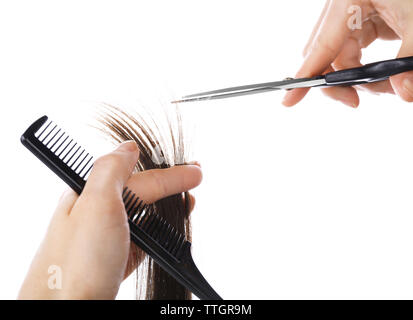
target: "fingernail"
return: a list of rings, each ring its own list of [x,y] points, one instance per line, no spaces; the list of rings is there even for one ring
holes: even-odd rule
[[[413,97],[413,80],[409,78],[405,78],[403,81],[403,85],[404,89],[411,97],[412,99]]]
[[[346,105],[352,108],[357,108],[357,106],[356,103],[355,105],[353,101],[349,101],[343,100],[342,102]]]
[[[196,161],[192,161],[187,163],[190,165],[195,165],[201,168],[201,166],[200,162]]]
[[[122,143],[118,146],[116,150],[118,151],[135,152],[137,151],[137,146],[135,141],[129,140],[131,141],[126,141]]]

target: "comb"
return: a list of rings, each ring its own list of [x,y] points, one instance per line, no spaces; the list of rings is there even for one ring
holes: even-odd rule
[[[126,187],[122,195],[129,223],[131,240],[143,250],[162,268],[200,299],[205,300],[218,300],[222,299],[207,282],[194,263],[191,253],[191,243],[187,241],[184,235],[163,218],[156,213],[153,205],[144,204],[134,192]],[[74,190],[78,195],[82,192],[93,165],[93,157],[67,134],[45,116],[43,116],[33,123],[24,133],[21,137],[21,143]]]

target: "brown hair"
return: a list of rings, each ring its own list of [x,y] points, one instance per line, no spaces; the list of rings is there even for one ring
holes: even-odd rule
[[[141,171],[162,168],[166,168],[176,165],[185,164],[186,152],[183,135],[181,114],[177,108],[173,118],[168,113],[164,113],[166,121],[166,131],[162,132],[162,127],[150,117],[151,125],[146,122],[142,114],[132,115],[112,105],[104,104],[98,116],[98,122],[102,125],[99,129],[117,143],[133,139],[139,147],[140,154],[136,167],[136,171]],[[137,296],[141,299],[191,299],[191,293],[161,268],[139,248],[133,244],[131,248],[137,261],[141,263],[137,270]],[[186,236],[187,241],[191,241],[191,232],[189,214],[191,208],[189,193],[182,193],[159,200],[154,204],[155,212],[166,220]]]

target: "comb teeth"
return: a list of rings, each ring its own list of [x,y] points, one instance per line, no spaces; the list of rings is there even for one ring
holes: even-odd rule
[[[61,129],[56,126],[52,121],[48,121],[45,115],[30,126],[23,135],[21,139],[23,144],[27,147],[45,163],[61,178],[73,188],[79,195],[82,191],[91,168],[93,167],[92,156]],[[190,246],[184,235],[157,214],[154,205],[145,204],[129,188],[124,188],[122,196],[129,222],[150,238],[157,244],[169,253],[174,258],[180,260],[186,248]]]
[[[87,178],[93,165],[92,160],[94,158],[72,139],[60,128],[51,121],[46,121],[33,135],[48,149],[58,157],[82,179],[86,181]]]
[[[156,213],[155,206],[145,204],[132,191],[125,188],[122,193],[122,197],[128,217],[131,240],[150,256],[164,270],[171,276],[201,299],[211,299],[218,300],[222,299],[207,282],[197,268],[190,253],[191,243],[185,239],[185,236]],[[21,143],[62,180],[68,184],[77,194],[81,194],[86,184],[86,178],[93,166],[92,157],[62,130],[48,120],[48,116],[43,116],[30,125],[22,135],[20,139]]]
[[[138,198],[131,190],[125,187],[122,194],[123,201],[125,204],[125,208],[130,221],[143,231],[172,255],[178,259],[180,258],[186,241],[185,236],[168,223],[165,219],[161,217],[156,213],[153,205],[147,205],[142,203],[144,202]]]

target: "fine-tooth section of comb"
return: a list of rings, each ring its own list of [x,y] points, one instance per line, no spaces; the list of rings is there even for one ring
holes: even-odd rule
[[[142,201],[127,187],[125,187],[122,196],[126,211],[129,218],[129,222],[140,228],[143,232],[177,260],[181,257],[181,249],[184,248],[183,244],[186,240],[184,235],[176,230],[175,233],[167,235],[169,246],[162,245],[158,237],[160,231],[169,228],[175,230],[168,222],[155,213],[155,209],[153,205],[146,205],[142,206]]]
[[[60,160],[55,165],[60,169],[66,171],[68,175],[71,175],[76,184],[75,190],[80,192],[84,185],[88,174],[93,166],[91,162],[92,158],[80,145],[67,135],[64,131],[51,121],[43,117],[29,128],[22,137],[22,143],[29,144],[41,148],[39,143],[46,148],[43,152],[50,151],[54,156]],[[156,242],[167,252],[176,259],[182,256],[180,249],[184,248],[185,237],[166,221],[161,219],[156,213],[153,205],[144,205],[142,201],[132,191],[126,187],[123,191],[122,195],[129,221],[142,230],[148,236]],[[160,237],[158,229],[161,225],[163,230],[167,231],[164,238]],[[74,182],[69,180],[63,179],[70,184]]]
[[[167,272],[201,299],[222,299],[208,283],[199,271],[193,261],[190,249],[192,244],[185,239],[185,235],[179,232],[163,218],[157,215],[154,204],[146,204],[135,194],[129,188],[125,187],[122,193],[122,197],[127,215],[132,241],[149,255]],[[44,116],[32,124],[24,133],[21,138],[21,142],[37,157],[76,192],[80,194],[85,186],[87,178],[93,166],[92,156],[76,142],[63,130],[51,121],[48,121],[48,116]]]

